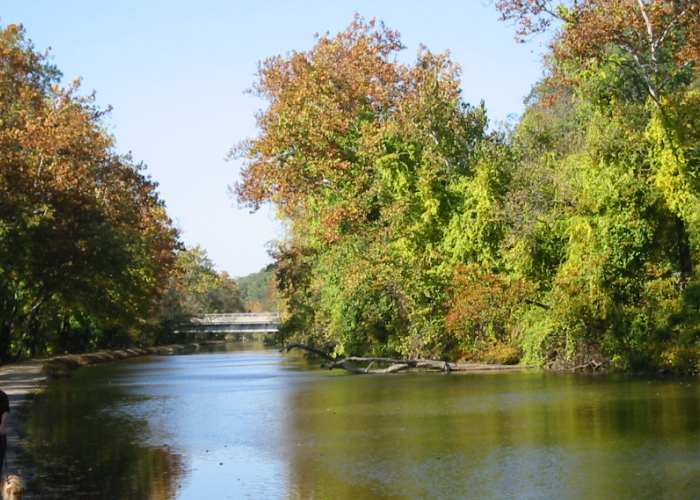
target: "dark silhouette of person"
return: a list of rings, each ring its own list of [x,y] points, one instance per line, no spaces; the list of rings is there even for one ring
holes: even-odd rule
[[[8,430],[10,406],[9,405],[9,399],[7,395],[4,391],[0,390],[0,477],[3,476],[5,466],[5,462],[7,447],[7,434]]]

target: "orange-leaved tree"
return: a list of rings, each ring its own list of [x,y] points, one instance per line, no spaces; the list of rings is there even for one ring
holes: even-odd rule
[[[289,238],[277,249],[277,278],[289,314],[282,331],[341,353],[383,352],[416,355],[439,354],[450,348],[444,344],[445,299],[454,266],[465,260],[492,259],[502,229],[499,224],[488,224],[503,193],[503,182],[491,179],[502,171],[503,151],[495,134],[488,134],[484,106],[470,106],[462,101],[459,68],[446,54],[434,54],[422,47],[412,65],[400,62],[398,55],[403,46],[397,33],[376,22],[355,18],[348,28],[335,35],[322,35],[310,50],[271,58],[262,63],[255,88],[268,104],[258,116],[259,134],[235,150],[244,160],[243,173],[236,188],[240,200],[254,208],[267,201],[275,204],[289,228]],[[483,204],[475,198],[488,197]]]
[[[94,105],[94,97],[79,95],[79,81],[63,88],[59,84],[60,72],[34,49],[20,26],[10,25],[0,31],[0,211],[0,357],[36,353],[50,345],[60,349],[73,345],[83,348],[109,343],[117,336],[127,336],[146,321],[172,267],[177,240],[177,234],[156,191],[156,184],[144,175],[142,166],[114,152],[112,139],[100,122],[105,112]],[[75,331],[83,332],[83,338],[76,341]]]

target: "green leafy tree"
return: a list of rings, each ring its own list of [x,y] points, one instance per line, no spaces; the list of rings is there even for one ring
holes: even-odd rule
[[[552,41],[551,72],[517,129],[513,141],[521,160],[515,181],[533,189],[515,198],[513,207],[528,215],[527,222],[516,226],[506,255],[516,268],[540,284],[540,300],[547,310],[534,308],[523,316],[522,328],[526,355],[533,360],[578,364],[589,359],[611,360],[619,365],[693,371],[698,369],[697,303],[690,302],[696,279],[698,191],[694,182],[698,139],[696,90],[700,12],[697,2],[590,0],[580,2],[506,1],[497,2],[504,17],[518,22],[518,36],[527,36],[560,23]],[[528,183],[530,172],[546,181],[541,184]]]
[[[94,105],[94,96],[80,96],[78,81],[65,88],[59,85],[60,72],[34,49],[20,26],[10,25],[0,30],[0,208],[0,359],[51,350],[82,349],[139,341],[173,266],[177,234],[156,191],[156,185],[130,157],[117,155],[113,150],[113,141],[100,122],[105,112]]]
[[[160,303],[160,309],[157,318],[160,324],[160,342],[169,339],[174,330],[194,317],[200,316],[204,314],[231,313],[242,312],[244,308],[239,287],[236,281],[225,272],[218,272],[207,255],[205,250],[199,246],[179,250],[177,254],[175,269]]]
[[[268,311],[273,312],[278,310],[278,301],[274,265],[269,265],[257,272],[241,277],[236,280],[240,288],[241,293],[241,297],[245,305],[246,310],[253,312],[259,312]]]
[[[446,56],[421,50],[413,66],[396,63],[395,55],[402,47],[398,34],[374,22],[356,18],[348,29],[334,36],[322,36],[310,51],[264,61],[256,88],[270,105],[259,117],[260,136],[244,143],[238,152],[248,161],[237,189],[240,199],[254,207],[267,200],[278,205],[291,230],[291,238],[279,247],[276,263],[278,285],[287,313],[282,333],[343,353],[402,353],[408,355],[441,355],[455,348],[446,339],[444,322],[452,273],[459,263],[482,259],[495,264],[502,231],[489,223],[497,218],[509,178],[503,174],[509,159],[502,137],[488,132],[484,106],[473,107],[461,101],[459,70]],[[467,226],[471,232],[467,238],[460,232]]]

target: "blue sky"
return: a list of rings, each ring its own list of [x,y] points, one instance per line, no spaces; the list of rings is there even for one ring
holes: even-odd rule
[[[311,48],[314,33],[341,30],[349,23],[354,13],[383,20],[391,28],[399,31],[407,48],[402,58],[411,61],[421,43],[438,52],[450,49],[452,58],[463,67],[463,89],[465,100],[475,104],[484,99],[492,120],[503,120],[522,111],[522,101],[541,74],[541,45],[516,45],[511,28],[499,22],[497,13],[489,0],[422,1],[273,1],[261,2],[226,0],[179,1],[133,0],[106,1],[86,0],[4,0],[0,12],[0,24],[22,23],[38,49],[52,48],[53,59],[68,80],[81,76],[85,92],[96,90],[98,103],[114,108],[107,122],[121,152],[132,151],[136,160],[147,162],[150,175],[161,184],[159,189],[187,244],[201,244],[219,268],[237,277],[256,271],[270,261],[265,244],[284,235],[270,208],[254,214],[238,206],[226,189],[235,181],[241,165],[224,159],[231,146],[256,133],[254,115],[265,103],[244,91],[253,83],[258,61],[272,55]]]

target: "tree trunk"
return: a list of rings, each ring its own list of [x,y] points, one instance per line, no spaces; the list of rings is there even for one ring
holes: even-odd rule
[[[0,326],[0,362],[5,363],[10,361],[10,348],[12,328],[10,322],[3,322]]]
[[[413,369],[429,371],[439,371],[444,373],[457,372],[518,370],[532,367],[519,365],[503,365],[476,363],[451,363],[444,360],[414,359],[400,359],[377,357],[349,357],[337,359],[316,348],[297,343],[287,345],[284,349],[288,352],[293,349],[301,349],[327,359],[329,363],[321,365],[325,368],[332,369],[340,368],[354,374],[390,374]],[[389,365],[384,368],[372,368],[376,364]]]
[[[684,221],[680,217],[676,216],[675,219],[675,224],[677,244],[677,254],[679,270],[681,274],[684,284],[689,280],[693,273],[693,265],[689,240]]]

